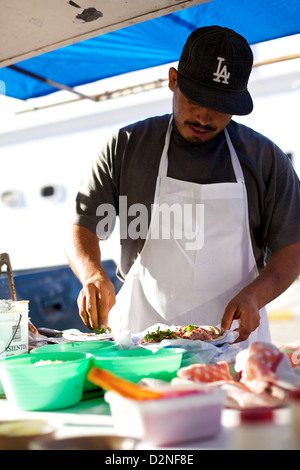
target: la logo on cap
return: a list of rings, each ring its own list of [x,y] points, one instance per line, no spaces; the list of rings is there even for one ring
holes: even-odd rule
[[[221,57],[217,57],[218,61],[217,71],[212,74],[216,77],[215,78],[213,78],[213,80],[220,83],[229,84],[230,71],[229,73],[227,70],[227,66],[225,65],[224,64],[221,70],[222,63],[225,61],[225,58]]]

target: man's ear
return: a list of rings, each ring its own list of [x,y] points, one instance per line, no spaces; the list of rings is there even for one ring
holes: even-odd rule
[[[169,70],[169,87],[172,92],[174,92],[176,86],[177,80],[177,74],[178,74],[177,70],[173,67],[172,66]]]

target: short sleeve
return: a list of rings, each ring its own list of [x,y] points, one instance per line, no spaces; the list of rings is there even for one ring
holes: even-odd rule
[[[107,239],[113,230],[115,222],[117,210],[117,187],[115,162],[116,158],[116,149],[118,138],[116,133],[99,151],[92,163],[80,186],[75,203],[75,210],[71,220],[73,224],[82,226],[90,230],[97,235],[101,239]]]
[[[289,245],[300,242],[300,186],[299,179],[293,167],[291,160],[274,144],[274,158],[272,164],[272,170],[267,181],[266,191],[264,205],[265,222],[264,241],[271,252],[275,251]]]

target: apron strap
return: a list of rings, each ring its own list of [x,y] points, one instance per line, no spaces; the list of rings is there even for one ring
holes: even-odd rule
[[[242,169],[236,152],[231,141],[229,134],[226,128],[225,127],[224,131],[228,147],[230,152],[232,165],[234,170],[235,175],[237,182],[241,182],[244,183],[244,178]]]
[[[165,177],[167,176],[168,162],[168,152],[170,141],[172,130],[173,114],[170,119],[168,127],[165,138],[165,142],[163,150],[161,157],[160,163],[158,176],[161,177]]]

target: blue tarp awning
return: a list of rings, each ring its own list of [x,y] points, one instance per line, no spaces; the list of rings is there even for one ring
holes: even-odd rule
[[[177,61],[186,38],[197,27],[216,24],[234,29],[245,37],[252,44],[300,33],[300,0],[214,0],[213,1],[128,27],[49,52],[15,64],[24,70],[68,86],[73,87],[129,72]],[[0,80],[5,86],[5,95],[21,99],[25,99],[42,96],[56,91],[56,88],[6,67],[0,70]]]

